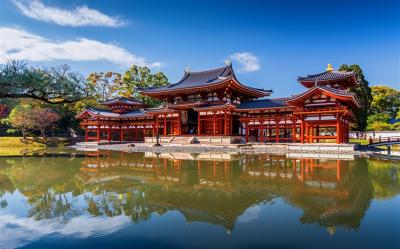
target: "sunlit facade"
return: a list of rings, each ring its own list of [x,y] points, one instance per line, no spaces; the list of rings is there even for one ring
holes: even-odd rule
[[[348,132],[351,125],[356,121],[354,113],[360,106],[356,97],[350,90],[359,85],[356,76],[353,72],[336,71],[329,65],[325,72],[298,78],[298,82],[308,89],[302,93],[283,98],[268,98],[273,90],[260,89],[247,86],[237,79],[231,64],[229,63],[224,67],[206,71],[196,72],[186,70],[181,80],[163,87],[140,89],[142,94],[163,101],[163,105],[156,108],[145,108],[141,102],[133,99],[119,98],[104,102],[105,110],[87,108],[77,117],[83,120],[81,125],[85,130],[85,141],[143,141],[145,137],[153,137],[158,134],[164,137],[237,137],[237,141],[248,142],[273,143],[303,143],[334,142],[339,144],[348,142]]]

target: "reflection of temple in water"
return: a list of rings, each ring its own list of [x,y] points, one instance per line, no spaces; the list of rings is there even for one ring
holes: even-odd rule
[[[366,176],[367,172],[365,168],[356,166],[354,161],[314,159],[290,159],[283,156],[269,155],[192,154],[146,153],[144,157],[142,153],[109,153],[106,157],[102,157],[98,153],[84,159],[77,178],[89,188],[101,185],[101,189],[119,193],[123,190],[130,189],[139,189],[145,193],[147,205],[168,210],[177,210],[183,214],[188,222],[195,221],[202,221],[214,224],[218,224],[232,230],[237,219],[248,208],[261,202],[270,201],[276,197],[281,197],[304,212],[301,218],[301,223],[317,223],[330,229],[336,226],[343,226],[349,228],[357,228],[372,196],[372,189]]]

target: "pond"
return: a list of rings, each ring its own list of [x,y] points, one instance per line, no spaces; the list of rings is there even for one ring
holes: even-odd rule
[[[101,152],[86,152],[86,157],[50,157],[0,158],[0,248],[208,248],[400,248],[400,183],[398,162],[364,158],[328,159],[297,158],[289,155],[194,154],[182,154],[126,153],[105,151]]]

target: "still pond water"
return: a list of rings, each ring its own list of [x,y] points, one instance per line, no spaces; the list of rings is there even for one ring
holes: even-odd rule
[[[86,152],[86,157],[67,158],[57,157],[0,158],[0,248],[308,248],[400,248],[400,167],[398,162],[359,158],[343,160],[295,158],[273,155],[187,154],[169,154],[102,152]]]

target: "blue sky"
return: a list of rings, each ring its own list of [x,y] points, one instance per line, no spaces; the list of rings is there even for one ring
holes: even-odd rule
[[[223,66],[226,59],[231,59],[240,81],[251,86],[274,89],[273,97],[283,97],[303,91],[302,87],[296,80],[298,76],[322,72],[330,62],[336,69],[342,64],[359,64],[372,85],[385,84],[400,90],[400,1],[317,1],[313,0],[305,1],[172,1],[51,1],[1,0],[0,5],[0,60],[11,58],[23,59],[35,65],[50,65],[67,63],[75,70],[85,74],[96,71],[111,71],[124,72],[132,63],[149,66],[155,71],[163,71],[172,83],[180,79],[185,68],[190,67],[193,72]]]

